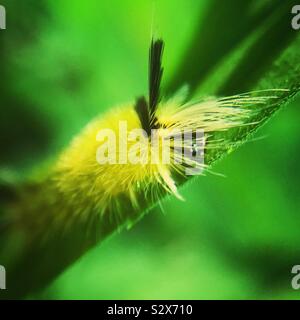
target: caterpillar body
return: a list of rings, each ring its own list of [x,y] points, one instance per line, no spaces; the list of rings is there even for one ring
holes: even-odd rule
[[[162,40],[152,40],[149,57],[149,98],[140,97],[134,103],[119,106],[91,121],[73,141],[60,157],[54,167],[43,182],[36,186],[38,196],[32,202],[26,191],[23,196],[22,217],[27,217],[33,212],[39,212],[39,216],[29,220],[44,221],[43,211],[52,211],[47,215],[47,223],[53,223],[67,227],[75,221],[84,221],[90,224],[96,219],[105,219],[111,223],[111,230],[127,221],[135,220],[140,215],[140,211],[160,200],[164,194],[172,194],[182,200],[177,186],[188,178],[187,169],[195,169],[200,175],[207,166],[204,155],[211,149],[222,148],[227,142],[221,138],[214,138],[216,133],[251,124],[256,112],[251,105],[263,105],[272,98],[277,97],[263,92],[248,93],[222,98],[209,98],[194,102],[188,102],[184,90],[167,99],[160,95],[160,85],[163,72],[162,63],[162,56],[164,45]],[[98,134],[102,129],[114,134],[113,140]],[[121,134],[120,123],[126,124],[126,134]],[[157,141],[155,149],[151,138],[155,130]],[[189,133],[190,140],[181,139],[178,143],[177,138]],[[169,161],[164,161],[165,150],[169,152]],[[193,135],[198,129],[203,133],[200,137]],[[200,150],[202,162],[192,156],[199,155]],[[131,131],[141,133],[129,137]],[[166,149],[163,143],[166,139],[169,143]]]
[[[160,199],[162,190],[182,199],[177,186],[176,176],[184,177],[188,167],[198,167],[198,173],[207,167],[206,162],[198,162],[190,157],[183,157],[182,161],[178,163],[178,152],[174,152],[177,143],[173,141],[170,163],[163,163],[163,157],[164,149],[161,142],[156,149],[151,148],[151,130],[156,130],[160,142],[170,137],[170,132],[187,132],[192,133],[199,129],[205,134],[199,139],[181,142],[181,156],[187,148],[192,154],[200,143],[204,154],[208,149],[222,147],[224,141],[211,139],[206,143],[213,133],[226,130],[247,124],[255,112],[248,107],[255,104],[263,104],[271,96],[255,95],[251,93],[222,98],[211,98],[196,102],[186,102],[186,95],[183,90],[170,99],[163,99],[160,95],[160,84],[163,72],[161,61],[164,46],[162,40],[156,40],[151,43],[149,58],[149,99],[141,97],[134,103],[118,107],[91,122],[73,142],[57,164],[57,186],[60,191],[77,199],[89,197],[95,202],[100,213],[104,214],[110,206],[116,208],[119,195],[127,197],[134,207],[139,207],[138,194],[143,193],[154,202]],[[132,145],[127,151],[122,151],[119,143],[113,142],[114,146],[113,160],[123,157],[125,152],[125,159],[130,158],[132,153],[140,152],[140,159],[146,160],[135,163],[125,162],[126,163],[114,162],[108,156],[107,163],[99,164],[95,159],[98,147],[102,144],[96,139],[99,129],[110,129],[115,133],[117,142],[127,140],[126,143]],[[134,148],[137,141],[129,141],[128,136],[121,136],[119,125],[121,121],[126,124],[128,131],[135,130],[143,130],[146,138],[140,137],[138,150]],[[153,164],[153,158],[158,160]]]

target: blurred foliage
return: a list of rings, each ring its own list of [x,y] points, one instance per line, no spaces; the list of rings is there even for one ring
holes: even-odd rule
[[[269,88],[290,86],[291,82],[299,84],[299,34],[290,27],[290,11],[293,1],[261,0],[228,0],[224,1],[210,0],[163,0],[154,4],[150,0],[139,2],[133,0],[95,1],[64,0],[58,3],[52,0],[26,1],[7,0],[2,2],[7,7],[8,25],[6,32],[0,32],[1,83],[0,116],[0,174],[23,179],[44,161],[49,162],[91,118],[117,104],[131,100],[147,91],[147,58],[151,27],[155,34],[163,37],[166,43],[164,62],[165,68],[164,88],[167,93],[173,92],[186,82],[190,85],[193,97],[216,94],[232,94],[255,88]],[[34,297],[43,298],[95,298],[99,299],[190,298],[298,298],[297,292],[291,289],[291,267],[299,262],[300,250],[297,244],[300,239],[299,196],[299,125],[299,97],[261,130],[256,140],[251,141],[213,168],[214,172],[225,174],[227,178],[209,174],[188,184],[182,191],[187,201],[181,202],[173,198],[162,202],[162,209],[155,209],[132,229],[114,236],[90,252],[63,274],[44,292]],[[269,68],[276,60],[278,68]]]

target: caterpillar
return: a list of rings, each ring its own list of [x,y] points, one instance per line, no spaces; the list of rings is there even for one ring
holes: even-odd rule
[[[188,101],[186,86],[172,97],[167,98],[161,95],[160,88],[163,74],[162,59],[165,43],[160,39],[152,39],[149,52],[149,97],[139,97],[134,102],[116,107],[104,115],[100,115],[90,122],[73,140],[70,145],[62,154],[45,179],[35,186],[37,195],[33,201],[31,195],[33,190],[24,193],[21,208],[23,217],[27,217],[25,221],[39,220],[43,223],[46,215],[48,223],[62,225],[66,228],[77,220],[92,224],[95,219],[105,219],[115,226],[122,225],[123,221],[136,219],[139,211],[145,208],[145,203],[154,204],[167,193],[183,200],[177,187],[192,174],[203,174],[203,170],[207,170],[206,153],[212,149],[222,149],[229,142],[215,134],[221,132],[251,124],[256,111],[251,105],[263,105],[276,95],[263,95],[264,91],[247,93],[221,98],[210,97],[196,101]],[[34,219],[27,218],[35,211]],[[50,208],[51,214],[43,215]],[[125,134],[121,129],[126,127]]]
[[[135,208],[139,206],[137,194],[142,192],[154,202],[158,200],[162,189],[182,200],[175,177],[184,177],[188,167],[195,167],[201,173],[207,166],[203,161],[199,163],[189,156],[184,156],[181,162],[177,163],[178,154],[183,154],[183,150],[189,150],[192,154],[197,152],[197,147],[201,144],[202,158],[210,148],[221,148],[224,141],[210,139],[212,133],[223,131],[247,124],[247,120],[253,115],[254,111],[247,107],[253,104],[263,104],[269,96],[253,96],[251,93],[222,98],[209,98],[201,101],[191,102],[186,102],[186,94],[183,89],[173,97],[165,100],[160,93],[160,89],[163,72],[162,59],[164,43],[160,38],[151,42],[149,53],[149,97],[139,97],[134,103],[117,107],[110,112],[93,120],[73,142],[68,150],[63,154],[56,167],[57,186],[62,193],[77,199],[88,197],[96,200],[100,213],[104,215],[108,206],[116,207],[116,202],[119,196],[126,196]],[[111,129],[115,134],[118,140],[128,140],[128,135],[120,137],[121,133],[119,128],[120,120],[127,125],[127,130],[143,130],[145,139],[141,138],[139,145],[140,158],[149,160],[137,163],[111,163],[111,158],[105,163],[100,164],[96,161],[95,156],[101,143],[96,138],[100,129],[106,128]],[[149,138],[153,130],[157,131],[158,138],[163,141],[170,137],[170,131],[185,132],[193,134],[196,130],[203,130],[203,137],[183,142],[181,153],[175,151],[177,143],[174,139],[171,149],[171,158],[169,163],[163,163],[161,154],[167,151],[160,142],[157,150],[151,149],[151,142]],[[114,142],[113,160],[125,155],[125,160],[129,159],[131,153],[137,153],[136,148],[122,152],[120,145]],[[150,162],[153,157],[157,159],[157,163]],[[137,142],[126,141],[132,145]],[[109,142],[104,149],[109,147]]]

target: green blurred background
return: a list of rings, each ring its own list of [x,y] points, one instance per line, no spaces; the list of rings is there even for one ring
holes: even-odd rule
[[[165,40],[164,70],[164,92],[171,93],[189,81],[194,97],[219,93],[231,94],[249,89],[263,76],[265,69],[288,45],[296,33],[275,24],[279,32],[265,45],[272,54],[265,59],[263,46],[252,61],[253,75],[245,72],[236,77],[242,56],[272,23],[273,15],[283,12],[289,20],[289,12],[280,8],[280,1],[192,0],[135,1],[131,0],[110,1],[48,0],[0,1],[7,9],[7,30],[0,30],[0,173],[24,180],[34,170],[52,160],[81,128],[97,114],[147,93],[147,60],[151,31]],[[71,299],[220,299],[299,298],[300,292],[291,288],[291,267],[300,263],[300,226],[299,167],[300,159],[299,96],[278,114],[245,145],[216,165],[212,171],[226,175],[222,177],[211,174],[196,179],[182,189],[186,202],[171,198],[166,200],[131,229],[114,235],[88,253],[59,277],[48,289],[32,298]]]

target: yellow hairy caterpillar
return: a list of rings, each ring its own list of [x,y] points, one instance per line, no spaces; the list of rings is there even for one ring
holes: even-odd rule
[[[210,148],[222,147],[223,141],[219,139],[206,142],[212,133],[226,130],[246,124],[254,111],[246,107],[252,104],[263,104],[269,97],[244,94],[220,99],[212,98],[198,102],[184,102],[185,98],[184,93],[179,93],[174,97],[167,100],[160,97],[160,85],[163,72],[162,64],[163,40],[156,40],[151,43],[149,58],[149,98],[141,97],[134,103],[116,108],[106,114],[92,121],[73,142],[70,147],[62,156],[55,168],[57,188],[67,197],[76,199],[76,202],[85,203],[87,198],[97,206],[97,212],[104,214],[110,206],[118,211],[118,196],[128,198],[134,208],[141,205],[138,200],[138,194],[142,192],[154,202],[159,200],[161,189],[181,199],[176,182],[176,177],[186,175],[186,168],[191,167],[202,169],[206,167],[206,163],[194,161],[193,157],[187,157],[183,156],[185,149],[195,154],[200,143],[202,155]],[[162,143],[173,131],[194,133],[198,129],[203,130],[204,136],[194,139],[180,141],[182,158],[180,163],[176,162],[179,153],[173,151],[177,147],[175,139],[171,141],[171,158],[168,163],[164,163],[163,156],[168,149],[163,147]],[[139,141],[134,141],[126,134],[121,136],[120,127],[121,122],[126,125],[127,132],[134,130],[143,130],[144,136],[139,134]],[[105,140],[104,136],[99,137],[100,129],[109,129],[115,133],[116,139],[109,139]],[[151,132],[156,130],[159,141],[156,149],[152,148]],[[97,155],[100,146],[105,162],[97,161]],[[131,155],[135,156],[138,152],[140,160],[134,163],[130,161]],[[127,148],[123,148],[120,144],[125,144]]]
[[[35,223],[47,219],[47,223],[61,224],[67,227],[77,220],[84,221],[92,224],[95,219],[105,219],[111,223],[111,229],[133,219],[138,218],[138,212],[161,199],[163,194],[172,194],[182,200],[177,186],[190,175],[199,174],[206,168],[205,155],[211,149],[223,148],[227,142],[221,138],[215,138],[216,133],[250,124],[255,112],[251,105],[264,105],[268,99],[276,97],[250,93],[221,98],[209,98],[194,102],[186,101],[186,94],[181,92],[167,99],[160,95],[160,86],[163,72],[162,63],[162,56],[164,45],[162,40],[152,40],[149,56],[149,98],[141,97],[131,104],[122,105],[91,121],[64,152],[46,178],[39,185],[35,186],[37,195],[34,201],[25,192],[21,209],[23,218],[35,212]],[[44,217],[43,212],[51,210],[51,214]]]

